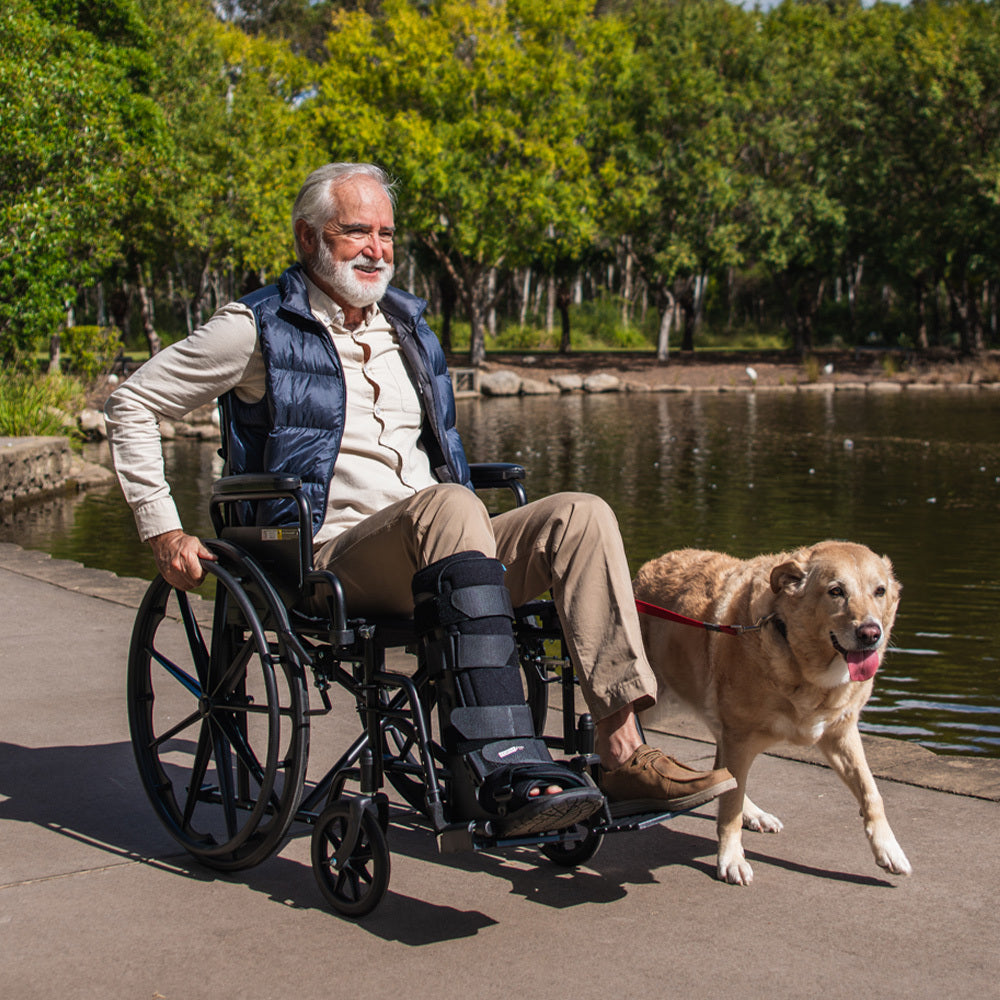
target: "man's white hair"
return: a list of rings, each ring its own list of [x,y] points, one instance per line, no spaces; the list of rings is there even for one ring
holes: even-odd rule
[[[306,257],[295,229],[298,219],[304,220],[313,232],[319,232],[328,221],[338,214],[337,189],[342,182],[356,176],[366,176],[374,179],[382,186],[394,209],[396,204],[395,183],[383,169],[374,164],[366,163],[336,162],[318,168],[309,175],[300,190],[292,209],[292,223],[297,258],[301,264],[306,262]]]

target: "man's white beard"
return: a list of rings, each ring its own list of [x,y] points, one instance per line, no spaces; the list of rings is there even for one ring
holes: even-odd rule
[[[362,253],[349,261],[336,261],[324,240],[320,238],[318,249],[311,262],[312,267],[317,276],[322,279],[342,302],[349,306],[362,309],[374,304],[383,297],[394,273],[393,265],[387,263],[383,260],[377,261]],[[360,281],[354,273],[354,267],[359,264],[370,266],[379,271],[379,281],[374,285]]]

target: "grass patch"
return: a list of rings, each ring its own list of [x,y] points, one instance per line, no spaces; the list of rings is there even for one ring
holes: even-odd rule
[[[83,385],[75,379],[64,376],[52,376],[0,371],[0,436],[67,436],[73,441],[81,439],[72,417],[84,404],[85,392]]]

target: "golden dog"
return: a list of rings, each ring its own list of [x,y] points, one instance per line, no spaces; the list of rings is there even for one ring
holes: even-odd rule
[[[718,818],[718,877],[730,883],[749,885],[754,874],[744,855],[741,827],[770,833],[783,829],[780,820],[758,808],[746,794],[748,772],[755,756],[779,741],[818,746],[859,802],[868,840],[878,865],[894,874],[910,874],[911,867],[892,832],[862,746],[857,723],[888,644],[901,592],[889,560],[858,544],[828,541],[793,552],[760,556],[746,562],[717,552],[689,549],[670,552],[644,565],[633,582],[636,598],[702,622],[762,626],[733,636],[640,614],[644,643],[659,684],[669,686],[707,722],[716,739],[716,767],[727,766],[739,785],[720,799]]]

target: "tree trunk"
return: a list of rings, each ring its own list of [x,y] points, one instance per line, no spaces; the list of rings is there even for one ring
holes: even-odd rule
[[[547,293],[546,318],[546,332],[551,335],[554,328],[556,289],[555,277],[549,276],[546,283]]]
[[[526,268],[524,272],[520,307],[519,322],[522,328],[526,325],[530,299],[532,273],[531,268]]]
[[[454,283],[450,276],[442,273],[439,283],[441,302],[441,314],[442,318],[440,334],[439,335],[443,350],[447,353],[452,353],[451,323],[457,296]]]
[[[947,288],[953,319],[959,330],[960,340],[960,350],[963,355],[973,355],[981,353],[984,347],[984,340],[981,320],[975,297],[972,293],[967,279],[963,279],[956,289],[949,282]]]
[[[707,290],[709,278],[708,273],[702,272],[695,276],[693,299],[692,324],[693,324],[692,339],[700,330],[704,316],[704,306]]]
[[[855,266],[848,268],[847,285],[849,325],[849,331],[853,335],[855,331],[856,321],[856,305],[857,293],[861,283],[865,258],[863,254],[858,258]]]
[[[662,308],[658,334],[657,349],[657,361],[669,361],[669,339],[675,316],[676,308],[676,300],[670,291],[665,290],[660,298],[663,304]]]
[[[136,286],[140,304],[140,309],[143,331],[146,337],[151,357],[158,353],[162,346],[161,340],[155,329],[152,303],[141,268],[136,266]]]
[[[485,336],[488,309],[491,301],[488,295],[489,271],[482,271],[473,276],[467,275],[463,295],[470,324],[470,343],[469,358],[471,367],[479,367],[486,359]]]
[[[472,303],[469,308],[470,336],[469,362],[472,367],[479,367],[486,361],[485,336],[485,315],[479,303]]]
[[[571,334],[569,309],[571,302],[571,290],[562,282],[557,288],[556,303],[561,319],[561,338],[559,352],[563,354],[569,353],[571,349]]]
[[[495,302],[496,295],[497,273],[497,268],[490,268],[488,272],[486,294],[487,300],[489,304],[486,311],[486,328],[489,335],[495,339],[497,330],[497,322]]]
[[[49,343],[49,348],[48,375],[59,374],[61,370],[61,331],[58,327],[51,335]]]
[[[630,323],[631,299],[633,288],[633,259],[629,249],[629,238],[625,237],[622,242],[625,249],[624,270],[624,277],[621,295],[622,299],[621,322],[623,328],[628,329]]]
[[[922,278],[917,277],[914,282],[915,301],[917,320],[917,327],[915,337],[915,346],[922,351],[926,351],[929,347],[929,342],[927,325],[925,284]]]

